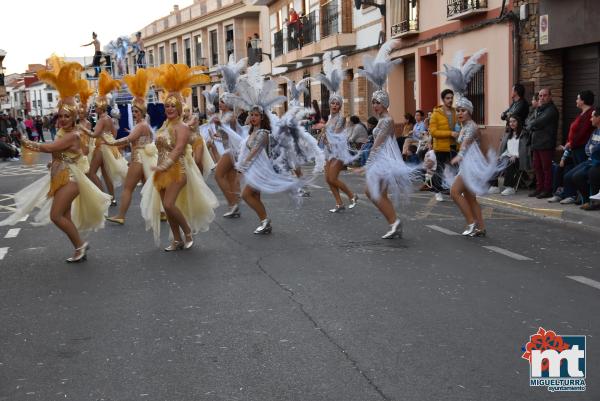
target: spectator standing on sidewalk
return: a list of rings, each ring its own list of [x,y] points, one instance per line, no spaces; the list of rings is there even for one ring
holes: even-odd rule
[[[45,139],[43,133],[44,127],[42,118],[39,116],[37,116],[35,120],[35,128],[37,132],[38,136],[38,141],[45,142]]]
[[[454,92],[450,89],[444,89],[441,93],[442,104],[433,110],[429,123],[429,130],[430,134],[433,139],[433,148],[437,162],[437,170],[433,181],[441,181],[445,167],[452,159],[456,155],[451,150],[456,138],[458,137],[459,133],[456,129],[457,121],[455,109],[452,106],[454,98]],[[437,201],[444,201],[439,185],[434,185],[435,197]]]
[[[501,119],[505,121],[508,129],[509,125],[509,121],[510,117],[517,117],[522,124],[528,116],[529,112],[529,105],[524,98],[525,89],[523,85],[519,84],[515,84],[512,89],[512,102],[509,108],[501,114]]]
[[[531,134],[531,147],[533,151],[533,162],[536,178],[536,189],[528,195],[531,197],[536,197],[539,199],[552,197],[552,161],[554,154],[556,145],[559,115],[559,111],[553,103],[550,89],[544,88],[539,91],[539,106],[535,111],[533,117],[529,122],[529,127]]]

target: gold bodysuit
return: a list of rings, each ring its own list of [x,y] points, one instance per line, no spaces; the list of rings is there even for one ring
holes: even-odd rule
[[[78,152],[66,151],[56,152],[52,153],[52,160],[50,168],[51,184],[50,189],[47,195],[48,197],[52,197],[58,190],[73,180],[73,176],[69,167],[69,164],[76,164],[81,162],[85,163],[85,159],[82,159],[82,153],[80,149]],[[66,133],[64,130],[60,129],[56,135],[57,139],[62,138]],[[80,139],[81,137],[79,132],[75,131],[75,133]]]
[[[157,190],[160,191],[164,189],[173,182],[180,182],[185,176],[185,171],[184,152],[177,161],[166,170],[164,171],[156,171],[154,175],[154,184]],[[169,123],[167,122],[158,130],[155,143],[158,150],[158,165],[160,166],[168,156],[171,151],[175,148],[176,142],[175,134],[174,130],[169,127]]]
[[[138,151],[144,151],[145,146],[152,143],[152,135],[150,134],[140,136],[137,140],[131,142],[131,161],[134,162],[142,163]]]

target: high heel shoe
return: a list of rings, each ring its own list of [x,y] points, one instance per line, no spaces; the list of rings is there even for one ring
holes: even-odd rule
[[[329,212],[333,213],[337,213],[342,211],[346,208],[345,207],[342,203],[341,205],[336,204],[335,208],[329,210]]]
[[[350,202],[348,208],[351,209],[352,209],[357,206],[358,199],[358,195],[355,194],[350,200]]]
[[[112,197],[110,205],[112,208],[112,206],[116,206],[117,204],[117,202],[115,198],[113,197]]]
[[[390,230],[380,238],[384,239],[402,238],[402,223],[400,219],[396,219],[394,223],[390,225]]]
[[[267,218],[261,221],[261,225],[254,230],[254,234],[268,234],[272,232],[271,220]]]
[[[486,235],[486,229],[483,229],[477,228],[470,234],[468,235],[471,237],[485,237]]]
[[[188,233],[190,234],[185,234],[185,239],[183,247],[183,249],[190,249],[193,245],[194,243],[192,233]]]
[[[229,211],[224,214],[223,215],[224,218],[239,218],[241,215],[240,211],[239,206],[240,205],[236,204],[232,206]]]
[[[470,236],[476,229],[476,225],[477,224],[473,223],[468,225],[467,226],[465,230],[462,234],[464,236]]]
[[[125,221],[125,219],[123,218],[110,217],[106,217],[106,220],[111,222],[116,223],[120,225],[124,225]]]
[[[89,244],[90,243],[86,242],[80,247],[75,249],[75,253],[77,254],[78,252],[78,256],[71,257],[67,259],[66,260],[67,263],[78,263],[82,261],[87,259],[87,251],[89,248]]]
[[[184,248],[184,243],[179,241],[173,241],[168,247],[164,248],[164,251],[167,252],[171,252],[181,250]]]

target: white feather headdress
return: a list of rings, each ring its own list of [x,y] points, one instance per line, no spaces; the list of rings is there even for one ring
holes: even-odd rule
[[[402,62],[402,59],[390,60],[392,51],[399,45],[400,41],[398,40],[390,40],[382,45],[378,52],[377,56],[373,57],[369,55],[365,55],[363,58],[364,67],[358,69],[358,74],[365,77],[376,86],[377,90],[373,94],[373,99],[387,107],[389,107],[389,97],[386,91],[383,90],[390,71],[394,66]]]
[[[239,78],[243,71],[246,67],[247,63],[247,58],[242,58],[236,64],[235,59],[232,53],[227,64],[219,66],[217,70],[221,73],[222,77],[222,86],[225,92],[231,93],[235,93]]]
[[[269,111],[273,107],[278,104],[285,102],[287,96],[281,96],[277,94],[278,90],[276,82],[272,80],[263,81],[257,86],[257,82],[244,77],[238,83],[238,95],[226,94],[226,99],[236,107],[240,108],[247,111],[258,111],[262,113]]]
[[[341,56],[334,57],[333,53],[328,51],[323,54],[323,73],[316,74],[315,79],[325,85],[330,92],[329,102],[336,101],[343,105],[343,100],[339,92],[343,79],[344,68],[342,67],[345,56]]]
[[[475,53],[464,63],[464,50],[459,50],[454,56],[452,65],[444,64],[444,71],[440,71],[433,74],[438,75],[444,75],[446,78],[446,85],[454,91],[456,100],[455,104],[456,106],[465,108],[472,113],[473,111],[473,105],[464,95],[470,82],[474,76],[483,66],[477,62],[488,50],[484,48]]]
[[[210,90],[204,90],[202,93],[206,101],[206,105],[207,109],[210,113],[214,113],[215,109],[214,102],[218,99],[219,95],[218,91],[221,85],[220,84],[216,84],[212,86]]]
[[[284,78],[287,82],[288,94],[291,106],[300,106],[300,94],[307,94],[308,90],[307,86],[312,78],[309,77],[305,78],[296,83],[288,78],[284,76]]]

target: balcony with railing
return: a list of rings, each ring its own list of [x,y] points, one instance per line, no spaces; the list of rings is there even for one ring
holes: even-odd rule
[[[400,38],[418,34],[419,32],[419,23],[417,19],[411,20],[405,20],[391,27],[391,32],[392,38]]]
[[[284,40],[283,29],[274,33],[273,43],[274,49],[274,57],[278,57],[283,55],[283,44]]]
[[[457,20],[467,18],[473,15],[482,13],[487,11],[487,0],[447,0],[447,20]]]
[[[417,34],[419,33],[419,20],[418,16],[419,0],[399,0],[398,2],[392,5],[391,13],[394,17],[391,28],[391,36],[394,38],[400,38]]]
[[[337,1],[333,1],[321,7],[321,37],[324,38],[339,32],[339,13]]]

